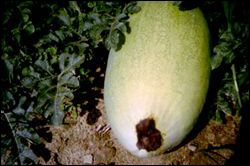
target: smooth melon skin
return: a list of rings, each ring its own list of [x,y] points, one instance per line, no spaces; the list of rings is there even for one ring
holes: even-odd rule
[[[164,1],[152,2],[147,1],[145,2],[137,2],[141,9],[139,13],[131,15],[130,20],[131,33],[127,34],[125,43],[119,51],[111,50],[109,56],[105,78],[104,91],[104,100],[107,117],[114,135],[123,146],[134,155],[141,157],[145,157],[157,155],[171,149],[181,143],[186,136],[193,128],[205,101],[209,81],[210,67],[209,31],[205,20],[201,12],[198,8],[186,11],[181,11],[171,2],[162,2]],[[147,148],[143,148],[144,144],[149,144]],[[151,135],[145,137],[145,133]],[[144,127],[151,126],[151,128]]]

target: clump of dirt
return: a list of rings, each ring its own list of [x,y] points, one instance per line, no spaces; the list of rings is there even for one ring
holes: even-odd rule
[[[127,151],[118,143],[116,138],[114,137],[105,117],[104,106],[103,99],[99,99],[98,105],[96,107],[102,114],[98,119],[96,123],[92,125],[87,124],[87,113],[83,116],[79,116],[75,125],[67,125],[56,127],[51,125],[50,129],[53,134],[53,138],[51,143],[47,143],[46,146],[51,152],[51,156],[50,160],[46,162],[41,159],[40,164],[68,164],[72,165],[75,164],[79,165],[90,164],[141,164],[145,165],[152,164],[164,164],[168,165],[185,164],[225,164],[228,159],[234,154],[234,148],[239,130],[240,118],[228,116],[225,124],[219,124],[212,120],[210,120],[206,126],[190,141],[189,141],[182,146],[175,150],[161,155],[149,158],[139,158],[131,154]]]

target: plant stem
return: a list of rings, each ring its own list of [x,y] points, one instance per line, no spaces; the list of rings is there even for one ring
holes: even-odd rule
[[[236,89],[238,103],[240,108],[242,107],[242,105],[239,92],[239,88],[238,87],[236,75],[235,66],[236,65],[232,64],[231,68],[233,76],[234,86],[235,84],[235,91]]]

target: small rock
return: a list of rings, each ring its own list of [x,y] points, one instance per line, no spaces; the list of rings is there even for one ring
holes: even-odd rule
[[[189,146],[187,146],[189,150],[193,151],[193,152],[198,148],[196,146],[189,144],[187,145]]]
[[[83,157],[84,164],[92,164],[93,162],[93,156],[90,154],[88,154]]]
[[[96,70],[96,72],[100,72],[101,70],[101,68],[99,66]]]

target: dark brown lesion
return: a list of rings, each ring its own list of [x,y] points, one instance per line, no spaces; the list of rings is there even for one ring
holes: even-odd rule
[[[158,149],[161,146],[162,142],[162,137],[160,131],[155,127],[155,123],[154,119],[150,118],[146,118],[148,119],[141,120],[136,126],[136,129],[138,141],[136,145],[137,145],[138,149],[144,149],[148,151],[154,151]]]

